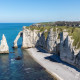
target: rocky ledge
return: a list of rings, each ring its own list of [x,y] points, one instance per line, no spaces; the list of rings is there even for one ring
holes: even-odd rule
[[[9,53],[9,49],[6,39],[7,38],[3,35],[5,34],[3,34],[0,46],[0,53],[3,53],[1,54],[5,53]]]

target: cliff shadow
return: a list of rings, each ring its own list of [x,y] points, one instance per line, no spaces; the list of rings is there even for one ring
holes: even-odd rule
[[[80,70],[74,66],[68,63],[61,60],[59,54],[52,53],[50,54],[54,54],[53,55],[45,57],[44,58],[53,62],[62,64],[70,67],[75,69],[76,71],[80,72]],[[40,47],[36,47],[39,51],[37,52],[42,52],[44,55],[44,53],[49,54],[47,51]]]
[[[48,52],[41,47],[42,46],[39,46],[35,47],[39,50],[37,52],[47,53]]]
[[[56,54],[51,55],[53,56],[48,56],[44,58],[47,59],[53,62],[60,63],[64,65],[68,66],[75,69],[76,71],[80,72],[80,70],[74,66],[68,63],[61,60],[60,58],[61,57]]]
[[[38,50],[38,52],[47,53],[46,49],[45,51],[46,46],[46,42],[44,34],[44,32],[40,35],[38,32],[38,36],[39,38],[36,43],[36,46],[35,46]]]

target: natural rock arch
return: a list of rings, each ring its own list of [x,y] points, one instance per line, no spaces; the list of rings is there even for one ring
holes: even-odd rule
[[[17,36],[15,40],[14,41],[14,48],[18,48],[18,47],[17,43],[20,37],[23,37],[23,31],[20,31]]]

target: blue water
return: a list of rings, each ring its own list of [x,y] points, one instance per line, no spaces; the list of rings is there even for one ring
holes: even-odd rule
[[[6,37],[9,47],[9,51],[12,52],[16,52],[14,53],[4,54],[0,54],[0,80],[53,80],[52,76],[47,73],[44,68],[42,68],[39,64],[34,61],[28,53],[29,52],[25,52],[27,51],[21,49],[22,42],[22,38],[20,38],[18,42],[18,47],[20,48],[16,49],[11,48],[13,47],[13,43],[18,33],[18,32],[22,30],[22,26],[28,26],[32,24],[33,23],[0,23],[0,40],[2,39],[2,35],[3,33]],[[16,60],[14,59],[18,56],[21,56],[22,59],[20,60]]]
[[[12,49],[11,48],[13,45],[14,40],[19,32],[20,31],[22,30],[22,26],[28,26],[32,24],[33,23],[0,23],[0,41],[2,39],[2,35],[3,33],[6,37],[10,50],[11,52]],[[19,46],[21,43],[19,39],[18,44]]]

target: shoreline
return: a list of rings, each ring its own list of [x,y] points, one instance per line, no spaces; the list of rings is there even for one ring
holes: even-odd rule
[[[48,69],[43,66],[44,65],[40,63],[36,58],[37,57],[34,57],[29,49],[26,49],[27,52],[28,50],[28,52],[33,59],[44,68],[45,68],[46,71],[52,76],[54,76],[52,77],[56,80],[63,80],[63,79],[53,72],[49,71]]]
[[[59,80],[79,80],[80,78],[80,72],[79,72],[72,68],[63,64],[51,61],[45,58],[52,55],[53,54],[41,52],[36,48],[31,48],[29,49],[25,49],[27,52],[28,50],[28,52],[34,60],[40,64],[41,66],[45,68],[48,73],[52,75],[54,79]]]

